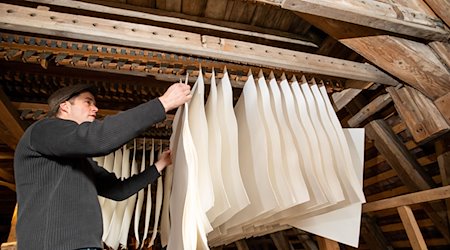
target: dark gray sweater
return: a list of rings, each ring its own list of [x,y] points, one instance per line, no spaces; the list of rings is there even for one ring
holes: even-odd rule
[[[18,249],[23,250],[68,250],[89,247],[102,247],[102,217],[97,195],[116,200],[123,200],[145,187],[160,176],[154,165],[144,172],[123,181],[118,180],[115,176],[97,165],[91,158],[110,153],[140,134],[151,125],[165,119],[165,109],[157,98],[148,102],[116,115],[107,117],[102,121],[86,122],[79,125],[75,122],[56,118],[47,118],[33,124],[26,130],[17,147],[15,153],[14,166],[18,206],[18,218],[16,230]]]

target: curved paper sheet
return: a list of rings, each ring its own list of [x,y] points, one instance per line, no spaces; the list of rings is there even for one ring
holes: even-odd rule
[[[103,233],[102,240],[105,241],[109,233],[113,216],[116,206],[117,202],[113,200],[109,199],[105,199],[102,210],[102,214],[104,223],[103,222],[104,229]],[[120,148],[114,152],[114,162],[112,172],[115,174],[117,178],[120,178],[121,174],[122,156],[122,152]]]
[[[225,188],[230,205],[230,208],[216,218],[211,224],[216,227],[222,224],[249,204],[249,200],[245,189],[243,185],[239,168],[238,151],[238,140],[237,123],[233,108],[232,90],[230,81],[226,70],[224,70],[224,75],[218,87],[218,104],[219,121],[222,141],[222,152],[221,157],[223,182],[226,183]]]
[[[202,72],[200,67],[198,78],[191,91],[192,95],[189,105],[189,127],[196,150],[198,162],[197,192],[201,194],[200,201],[204,212],[208,211],[214,204],[214,196],[209,163],[208,144],[208,126],[205,111],[204,99],[205,89]]]
[[[285,114],[282,107],[283,107],[281,93],[278,85],[273,75],[269,82],[271,97],[272,108],[273,108],[278,123],[278,127],[280,130],[281,141],[282,157],[280,163],[288,167],[288,181],[285,185],[291,185],[295,199],[296,199],[296,204],[300,204],[310,200],[309,192],[304,179],[303,175],[299,166],[299,160],[291,132],[288,128],[288,123],[287,123]]]
[[[127,246],[127,242],[128,238],[129,230],[136,202],[136,198],[137,196],[138,195],[134,194],[128,198],[127,201],[127,205],[124,213],[121,230],[119,237],[119,244],[122,246]],[[131,168],[131,172],[130,176],[136,175],[138,172],[136,160],[136,139],[134,140],[133,155]]]
[[[258,110],[258,105],[256,85],[252,75],[250,74],[245,84],[241,95],[235,107],[235,112],[238,125],[239,158],[239,162],[242,179],[250,201],[250,204],[235,215],[221,226],[221,231],[225,231],[234,226],[244,224],[256,217],[273,210],[279,206],[273,190],[269,175],[267,144],[264,127],[262,125],[262,120]]]
[[[139,225],[144,199],[144,189],[143,189],[138,192],[137,198],[137,202],[135,207],[134,222],[134,233],[136,240],[136,245],[139,246],[140,244],[139,229]],[[139,173],[145,170],[145,161],[146,163],[145,148],[146,150],[145,137],[143,140],[143,148],[141,166]]]
[[[149,184],[147,188],[146,208],[144,228],[144,233],[141,244],[140,248],[141,250],[144,245],[145,240],[147,237],[149,228],[150,220],[152,205],[152,199],[151,184]],[[149,163],[150,166],[154,164],[154,152],[155,154],[154,145],[154,139],[152,139],[152,140]]]
[[[345,199],[342,189],[335,170],[335,161],[332,149],[324,127],[319,117],[319,110],[316,103],[313,95],[308,84],[305,79],[302,79],[301,89],[306,101],[310,117],[318,138],[322,162],[324,167],[324,171],[327,182],[331,195],[327,197],[330,203],[334,204]]]
[[[122,226],[123,218],[127,204],[127,200],[117,202],[113,216],[111,222],[108,235],[104,243],[114,249],[118,249],[120,239],[119,237]],[[130,151],[126,147],[124,144],[122,151],[123,150],[120,176],[122,180],[128,178],[130,174],[129,155]]]
[[[361,202],[357,202],[335,210],[320,215],[308,217],[301,219],[289,219],[286,222],[293,226],[320,236],[334,240],[341,243],[349,245],[354,247],[358,247],[360,228],[362,204]],[[348,143],[352,158],[352,164],[355,168],[360,185],[362,191],[364,147],[364,129],[344,129],[345,138]]]
[[[269,176],[278,201],[280,210],[293,206],[295,203],[295,197],[294,197],[291,185],[286,185],[288,182],[288,170],[286,164],[283,164],[283,156],[281,150],[281,144],[278,124],[274,115],[270,98],[270,93],[262,72],[260,72],[257,88],[258,98],[258,108],[260,112],[262,120],[262,124],[264,127],[268,150]]]
[[[208,144],[209,164],[211,172],[211,177],[213,185],[214,197],[214,205],[211,209],[207,211],[207,214],[209,221],[214,221],[218,215],[230,208],[230,204],[224,186],[222,174],[221,155],[222,140],[221,137],[219,121],[217,110],[217,90],[214,69],[211,78],[210,90],[205,109],[208,127]]]
[[[325,103],[328,114],[331,121],[335,130],[337,137],[342,149],[343,155],[345,162],[344,166],[346,166],[345,171],[350,182],[356,194],[358,201],[365,202],[364,194],[362,190],[359,186],[359,181],[356,174],[354,169],[355,169],[352,165],[352,160],[349,145],[343,131],[342,127],[332,105],[326,90],[325,86],[322,85],[319,89]]]
[[[149,248],[154,245],[154,241],[155,241],[157,235],[157,231],[159,222],[161,209],[163,194],[163,183],[161,175],[157,180],[157,188],[155,206],[155,212],[153,230],[151,238],[147,248]],[[163,145],[162,146],[162,141],[160,141],[160,146],[158,154],[158,158],[160,157],[163,151],[162,149]]]

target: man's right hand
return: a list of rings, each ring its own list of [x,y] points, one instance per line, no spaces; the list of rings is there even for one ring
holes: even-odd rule
[[[167,90],[159,99],[162,104],[164,107],[166,112],[169,112],[168,111],[176,108],[190,100],[193,97],[190,93],[190,86],[187,84],[177,83],[173,83]]]

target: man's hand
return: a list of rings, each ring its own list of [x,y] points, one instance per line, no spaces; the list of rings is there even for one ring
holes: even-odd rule
[[[161,173],[164,168],[171,164],[172,164],[171,153],[171,151],[169,150],[165,150],[159,157],[158,161],[155,164],[156,167],[159,173]]]
[[[162,104],[164,107],[166,112],[175,108],[176,108],[190,100],[193,97],[190,93],[190,86],[186,84],[178,83],[173,83],[167,90],[159,99]]]

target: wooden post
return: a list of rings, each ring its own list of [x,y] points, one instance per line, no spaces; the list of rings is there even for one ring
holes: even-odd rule
[[[406,85],[405,87],[398,89],[391,87],[385,88],[390,94],[397,110],[407,126],[414,139],[418,143],[424,143],[434,139],[450,130],[450,126],[446,121],[433,102],[428,98],[418,91]]]
[[[318,235],[317,240],[319,246],[319,250],[338,250],[340,249],[339,244],[338,242],[322,237],[319,237]]]
[[[348,120],[348,124],[352,127],[356,127],[366,119],[388,105],[390,103],[391,103],[392,99],[389,94],[383,94],[374,99],[374,100],[365,106],[356,114]]]
[[[277,231],[279,232],[271,233],[270,236],[273,242],[277,249],[289,249],[289,245],[285,237],[284,236],[282,231]]]
[[[235,243],[238,250],[249,250],[249,248],[245,240],[246,239],[241,239],[243,240],[236,241]]]
[[[420,166],[401,141],[384,120],[374,120],[365,126],[366,130],[366,134],[370,139],[374,140],[374,144],[377,149],[385,158],[389,164],[397,173],[397,174],[404,184],[406,186],[412,191],[426,190],[436,186],[434,182],[431,178]],[[422,206],[424,210],[447,241],[450,242],[450,235],[447,223],[447,220],[435,211],[442,211],[445,209],[442,202],[435,202],[433,203],[423,203]]]
[[[390,246],[388,242],[384,236],[382,231],[380,227],[375,222],[374,218],[369,215],[365,214],[362,215],[361,226],[361,235],[363,238],[368,247],[372,250],[384,249],[388,250],[392,250],[393,248],[394,247]]]
[[[415,250],[423,250],[427,249],[427,247],[419,227],[412,211],[410,207],[408,206],[403,206],[397,208],[399,214],[406,231],[408,237],[412,247]]]
[[[442,181],[442,186],[446,186],[450,185],[450,152],[448,148],[446,147],[450,147],[448,143],[448,138],[443,138],[445,139],[440,140],[435,143],[436,152],[438,165],[439,165],[440,173]],[[447,219],[449,226],[450,224],[450,199],[445,199],[446,208],[447,214]]]

